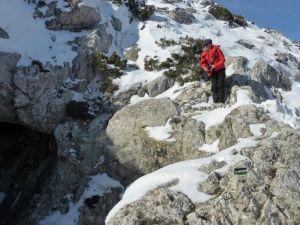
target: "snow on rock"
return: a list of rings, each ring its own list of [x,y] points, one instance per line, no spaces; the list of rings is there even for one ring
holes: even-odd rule
[[[84,205],[84,200],[91,197],[92,196],[97,195],[101,196],[108,192],[110,192],[112,188],[122,188],[122,185],[117,181],[111,178],[106,174],[98,174],[98,175],[91,177],[91,179],[88,185],[80,199],[77,203],[70,203],[68,213],[64,214],[60,214],[62,213],[58,211],[53,212],[53,213],[42,220],[40,221],[39,225],[76,225],[79,219],[80,213],[80,207]]]
[[[146,127],[145,129],[147,132],[149,136],[149,137],[153,138],[158,141],[175,141],[175,139],[174,138],[170,138],[171,136],[171,134],[170,134],[173,130],[172,126],[169,124],[170,120],[170,118],[165,125],[166,126],[150,127]]]
[[[45,28],[45,23],[44,19],[33,19],[34,6],[23,1],[13,0],[2,0],[0,3],[0,27],[5,28],[5,29],[9,35],[9,39],[0,39],[0,51],[15,52],[21,54],[21,58],[18,63],[18,65],[30,65],[32,60],[38,60],[42,62],[50,61],[52,64],[63,65],[64,62],[71,62],[77,53],[71,50],[71,46],[67,45],[67,41],[72,41],[77,36],[82,36],[86,34],[85,32],[79,33],[72,33],[65,31],[50,31]],[[17,17],[15,16],[17,11]]]
[[[195,115],[191,118],[198,120],[196,121],[201,121],[205,123],[206,127],[205,126],[206,130],[210,127],[217,124],[221,124],[224,120],[227,115],[234,109],[239,107],[243,105],[247,105],[253,103],[251,99],[250,99],[248,95],[249,93],[246,89],[241,89],[237,91],[236,103],[235,104],[231,106],[221,107],[215,109],[211,111],[202,111],[199,115]]]
[[[108,223],[120,209],[144,196],[149,191],[177,180],[176,184],[172,185],[169,189],[183,193],[195,203],[202,203],[207,201],[213,197],[213,195],[209,195],[198,191],[198,184],[206,180],[209,175],[199,170],[200,166],[206,165],[214,161],[224,161],[228,164],[220,169],[216,170],[218,173],[222,174],[226,172],[231,164],[232,166],[237,162],[246,158],[239,154],[233,155],[232,150],[240,151],[242,149],[248,147],[255,147],[257,143],[253,138],[249,138],[245,139],[241,139],[239,143],[212,156],[211,157],[194,160],[179,162],[162,168],[152,173],[146,175],[140,178],[130,185],[125,192],[120,202],[111,210],[106,219],[106,223]]]
[[[258,137],[259,137],[263,134],[262,129],[265,129],[266,128],[266,124],[262,123],[260,124],[250,124],[249,126],[250,130],[253,135],[253,136]]]
[[[219,146],[219,139],[218,139],[211,144],[204,144],[197,149],[200,151],[205,151],[211,153],[215,153],[219,151],[218,144]]]

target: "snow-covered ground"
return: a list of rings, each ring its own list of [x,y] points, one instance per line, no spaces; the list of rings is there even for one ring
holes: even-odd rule
[[[65,62],[71,62],[77,53],[71,50],[71,46],[67,45],[67,41],[72,41],[77,36],[82,36],[86,35],[86,32],[77,33],[73,33],[66,31],[50,31],[45,28],[45,19],[33,19],[34,8],[33,5],[24,1],[14,0],[0,0],[0,27],[8,33],[9,39],[0,39],[0,51],[15,52],[21,54],[21,58],[17,65],[30,65],[32,60],[38,60],[42,62],[48,61],[54,64],[62,65]]]
[[[300,83],[293,80],[299,71],[294,63],[289,62],[287,66],[276,61],[275,53],[279,52],[294,55],[299,61],[300,57],[300,50],[293,42],[280,34],[268,33],[263,29],[251,24],[247,27],[229,28],[228,24],[210,17],[208,13],[208,8],[201,4],[202,0],[188,0],[172,4],[168,4],[161,0],[148,0],[146,4],[152,4],[159,8],[167,7],[171,10],[177,7],[185,8],[190,7],[196,10],[194,22],[190,25],[180,24],[172,20],[162,11],[158,11],[146,22],[131,21],[127,8],[123,6],[119,7],[103,0],[84,0],[81,4],[94,7],[101,12],[102,23],[109,24],[112,15],[120,19],[123,27],[121,32],[117,32],[108,24],[107,32],[113,35],[113,44],[109,50],[109,54],[115,51],[123,55],[125,49],[136,43],[141,49],[137,62],[135,62],[140,69],[133,71],[125,71],[125,75],[115,80],[120,89],[115,94],[128,90],[137,83],[145,84],[161,76],[163,72],[148,72],[144,70],[144,58],[148,56],[152,57],[156,56],[158,60],[163,61],[173,53],[180,51],[180,46],[174,46],[162,50],[155,42],[161,38],[172,39],[177,41],[182,37],[190,36],[194,38],[211,38],[215,44],[220,44],[226,57],[231,56],[245,56],[248,60],[247,69],[252,68],[255,63],[262,60],[277,68],[281,68],[286,71],[292,83],[292,91],[281,91],[283,101],[279,102],[275,99],[268,100],[257,106],[262,108],[273,118],[288,124],[295,128],[300,128],[300,102],[298,98],[300,94]],[[0,0],[0,26],[10,35],[9,39],[0,39],[0,51],[18,52],[23,56],[17,65],[29,65],[34,58],[44,62],[49,61],[54,64],[63,64],[63,62],[71,62],[76,55],[66,43],[72,40],[77,36],[87,35],[88,32],[74,33],[66,31],[50,31],[45,28],[44,19],[33,19],[32,15],[34,11],[33,6],[23,1],[15,0]],[[204,202],[214,197],[197,191],[198,183],[204,181],[209,175],[198,170],[200,166],[208,164],[213,161],[225,161],[227,164],[217,172],[224,173],[232,165],[245,158],[239,154],[232,155],[233,148],[238,151],[243,148],[256,146],[257,140],[261,134],[261,129],[265,128],[265,124],[254,124],[249,127],[254,136],[242,139],[235,145],[219,152],[218,145],[219,139],[210,145],[199,146],[199,150],[216,153],[210,157],[177,163],[170,165],[138,179],[127,189],[122,199],[112,210],[107,217],[107,222],[122,207],[144,196],[147,192],[159,186],[175,180],[180,181],[170,189],[184,193],[195,202]],[[59,212],[55,212],[40,222],[41,225],[73,225],[78,221],[79,215],[78,211],[85,199],[94,195],[102,195],[114,187],[120,187],[120,184],[104,174],[93,177],[79,202],[70,205],[70,211],[63,215]],[[192,117],[196,120],[204,122],[206,129],[213,125],[222,123],[227,115],[234,109],[242,105],[254,104],[249,97],[247,90],[241,89],[237,92],[237,99],[234,105],[217,108],[211,111],[202,111]],[[164,140],[175,141],[171,138],[172,128],[168,122],[165,126],[145,128],[149,136],[157,140]],[[192,84],[187,82],[183,87],[176,84],[168,90],[154,98],[170,97],[174,101],[184,88]],[[241,39],[246,40],[256,46],[252,50],[246,48],[236,42]],[[142,97],[133,96],[130,103],[133,104],[152,97],[146,96]],[[227,77],[234,72],[231,66],[226,69]],[[210,106],[211,102],[191,106],[193,107]],[[0,203],[6,194],[0,192]],[[58,6],[63,7],[63,0],[58,0]],[[273,133],[272,137],[276,137],[277,133]]]

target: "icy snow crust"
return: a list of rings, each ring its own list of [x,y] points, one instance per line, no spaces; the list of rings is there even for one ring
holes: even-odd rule
[[[148,0],[146,4],[153,4],[157,9],[166,7],[170,10],[177,8],[192,8],[196,10],[194,22],[190,25],[180,24],[170,19],[163,10],[157,10],[153,16],[146,22],[131,21],[130,14],[125,6],[118,7],[104,0],[83,0],[81,4],[99,9],[102,19],[100,23],[108,23],[107,32],[113,35],[113,43],[108,53],[116,52],[123,55],[125,49],[136,43],[141,49],[137,62],[128,62],[137,64],[140,69],[133,71],[125,71],[125,75],[115,80],[120,88],[115,94],[129,90],[132,86],[138,83],[146,84],[162,75],[163,71],[158,72],[154,71],[148,72],[143,69],[145,56],[155,57],[162,62],[173,53],[180,53],[180,46],[174,46],[162,49],[154,42],[162,38],[171,39],[178,41],[181,37],[190,36],[194,38],[211,38],[215,44],[220,44],[226,57],[231,56],[245,56],[249,61],[245,69],[251,69],[258,61],[263,60],[279,70],[285,70],[292,83],[292,91],[288,92],[280,90],[283,97],[282,103],[274,99],[255,105],[263,108],[272,118],[288,124],[295,128],[300,128],[299,112],[300,108],[300,83],[293,80],[297,70],[297,65],[289,61],[287,66],[277,62],[274,53],[280,52],[294,55],[298,60],[300,56],[300,50],[291,40],[278,33],[268,33],[263,29],[251,24],[247,27],[229,28],[226,22],[213,19],[208,13],[208,8],[201,4],[202,0],[188,0],[183,2],[168,4],[160,0]],[[29,65],[34,58],[44,62],[48,61],[54,64],[63,64],[63,62],[72,62],[77,53],[72,51],[70,46],[66,44],[77,36],[86,36],[89,32],[73,33],[66,31],[50,31],[45,28],[44,19],[33,19],[34,6],[23,1],[15,0],[0,0],[0,26],[9,34],[10,39],[0,39],[0,51],[17,52],[23,55],[17,65]],[[224,174],[230,166],[241,160],[248,160],[239,154],[232,155],[232,149],[239,151],[243,148],[256,146],[257,140],[261,134],[261,129],[265,129],[265,124],[253,124],[249,127],[254,136],[244,139],[240,139],[237,144],[227,149],[219,151],[218,146],[219,139],[210,145],[199,146],[199,150],[215,153],[210,157],[175,163],[138,179],[126,190],[121,201],[113,208],[107,217],[107,222],[124,206],[135,201],[144,196],[147,192],[172,181],[179,180],[171,189],[185,193],[193,202],[204,202],[214,197],[197,191],[198,183],[203,181],[209,176],[198,168],[213,161],[225,161],[227,165],[216,171]],[[79,216],[79,209],[83,204],[84,199],[95,194],[102,195],[114,187],[121,187],[120,183],[103,174],[90,178],[92,179],[79,202],[70,205],[70,211],[63,215],[57,211],[50,215],[40,222],[41,225],[72,225],[77,223]],[[217,108],[211,111],[202,111],[192,117],[205,123],[206,128],[223,122],[226,116],[234,109],[242,105],[254,104],[249,97],[247,90],[240,89],[237,93],[237,100],[235,105]],[[172,128],[168,122],[164,126],[146,128],[149,136],[159,141],[177,141],[172,139]],[[182,89],[193,84],[187,83],[182,87],[176,84],[170,89],[154,98],[168,97],[173,100],[180,94]],[[112,15],[122,20],[122,31],[118,32],[113,29],[110,21]],[[235,42],[243,39],[255,45],[253,49],[248,49]],[[146,95],[144,97],[132,96],[130,105],[151,98]],[[227,77],[235,73],[231,65],[226,69]],[[66,12],[71,9],[63,9],[64,0],[58,0],[58,6]],[[195,105],[191,107],[211,106],[211,101],[202,105]],[[0,200],[4,198],[5,194],[0,192]],[[273,132],[272,137],[276,137],[278,133]],[[76,99],[82,99],[79,94]]]

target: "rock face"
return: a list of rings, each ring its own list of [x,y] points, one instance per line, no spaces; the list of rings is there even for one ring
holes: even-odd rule
[[[115,114],[109,122],[106,131],[109,139],[113,144],[108,152],[114,158],[119,161],[119,163],[130,170],[139,171],[139,173],[145,173],[151,171],[158,166],[157,161],[153,155],[150,159],[144,155],[159,154],[164,154],[152,152],[148,149],[144,148],[150,145],[144,145],[143,140],[148,139],[144,127],[164,126],[169,118],[177,114],[175,106],[169,99],[165,98],[164,99],[152,100],[146,100],[133,105],[126,106]],[[155,141],[152,141],[153,145],[157,145]],[[168,146],[168,143],[163,144]]]
[[[142,198],[122,208],[116,214],[108,223],[110,225],[127,224],[125,225],[142,224],[185,224],[189,225],[220,224],[292,224],[296,224],[300,222],[299,209],[300,193],[298,179],[300,174],[299,159],[300,154],[298,145],[300,140],[299,132],[269,119],[266,123],[267,127],[257,147],[246,148],[241,151],[241,154],[248,157],[252,161],[246,160],[239,161],[236,165],[232,166],[226,174],[222,175],[214,171],[225,164],[213,162],[211,166],[199,168],[209,173],[208,179],[199,184],[199,190],[208,194],[215,194],[214,198],[203,204],[197,204],[193,203],[185,196],[179,201],[171,191],[160,188],[149,192]],[[247,172],[245,175],[237,175],[233,173],[234,168],[245,167]],[[276,137],[271,134],[275,131],[281,134]],[[171,207],[172,211],[165,211]],[[167,195],[163,194],[167,191]]]
[[[191,24],[195,18],[192,14],[188,13],[185,9],[180,8],[176,8],[176,9],[169,12],[169,17],[179,23],[184,24]]]
[[[65,116],[65,106],[68,101],[70,101],[72,96],[70,92],[59,93],[59,91],[70,72],[70,68],[68,66],[64,67],[51,67],[49,72],[43,72],[37,67],[24,67],[19,68],[14,78],[14,83],[16,86],[15,97],[14,101],[18,116],[18,120],[23,124],[29,127],[34,128],[43,132],[50,133],[62,120]]]
[[[110,34],[108,34],[106,30],[107,26],[103,24],[101,24],[92,32],[88,35],[88,47],[89,47],[96,51],[99,51],[107,53],[112,43],[113,36]]]
[[[181,225],[186,223],[184,218],[194,210],[194,206],[192,202],[184,195],[175,191],[171,191],[165,188],[160,188],[149,193],[139,200],[127,206],[121,210],[119,212],[113,219],[109,221],[107,225],[126,225],[133,224],[137,225],[150,224],[164,224]]]
[[[116,146],[123,146],[127,144],[129,139],[133,137],[133,133],[135,129],[148,126],[164,126],[167,120],[171,117],[177,114],[175,106],[167,97],[162,99],[154,100],[146,100],[133,105],[126,106],[121,110],[116,113],[110,121],[107,128],[107,133]]]
[[[284,129],[283,133],[274,140],[271,139],[263,140],[258,148],[247,149],[242,153],[249,157],[252,162],[240,162],[237,166],[245,166],[249,169],[247,175],[243,176],[238,176],[233,174],[232,169],[220,182],[220,186],[223,191],[221,195],[213,200],[208,204],[199,205],[194,213],[188,216],[188,224],[218,224],[218,221],[224,224],[235,224],[239,223],[246,224],[296,224],[300,222],[299,213],[299,208],[295,202],[299,202],[300,198],[299,188],[296,180],[300,173],[299,168],[299,160],[295,159],[300,156],[296,142],[299,141],[299,135],[290,130],[288,131]],[[198,216],[206,214],[206,220],[196,223],[194,218]],[[293,137],[293,141],[286,141],[286,137],[290,135]]]
[[[281,88],[284,90],[291,90],[291,84],[288,78],[284,75],[280,74],[272,67],[266,63],[262,61],[261,61],[254,65],[254,67],[250,70],[250,74],[251,78],[267,86],[273,86],[277,88]]]
[[[246,73],[245,66],[248,61],[248,59],[244,57],[240,56],[236,56],[238,57],[227,57],[225,63],[226,68],[231,65],[234,72],[238,74],[243,75]]]
[[[81,7],[77,7],[73,8],[70,12],[63,12],[54,19],[47,21],[46,22],[46,27],[51,30],[75,30],[73,31],[84,29],[90,29],[96,25],[101,21],[101,17],[99,13],[98,13],[96,9],[85,6],[79,6]]]
[[[251,49],[255,47],[255,45],[254,45],[248,41],[241,39],[242,40],[238,40],[237,43],[245,47],[246,48]]]
[[[162,76],[147,84],[146,89],[150,97],[154,97],[162,93],[174,85],[175,79],[172,79],[165,76]]]
[[[127,50],[126,48],[125,57],[127,60],[136,61],[138,58],[138,53],[141,49],[136,45],[135,44],[132,48],[128,49]]]
[[[219,149],[225,149],[237,143],[238,138],[244,138],[252,136],[249,126],[249,124],[255,124],[263,122],[269,119],[263,112],[263,111],[258,108],[254,106],[243,106],[235,109],[227,116],[222,124],[213,126],[208,129],[206,133],[206,142],[211,143],[215,140],[219,138]]]
[[[14,91],[15,89],[13,79],[16,68],[17,63],[21,56],[18,54],[12,53],[0,52],[0,90],[1,88],[0,95],[0,122],[11,122],[13,123],[17,121],[16,114],[16,112],[14,104]]]

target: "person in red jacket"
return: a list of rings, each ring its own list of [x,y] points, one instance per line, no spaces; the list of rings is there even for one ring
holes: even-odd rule
[[[206,39],[203,43],[203,51],[200,57],[200,64],[203,70],[206,71],[212,82],[211,89],[211,90],[213,94],[213,101],[216,103],[224,103],[225,99],[224,93],[225,71],[225,58],[223,53],[221,50],[219,45],[213,45],[211,39]]]

